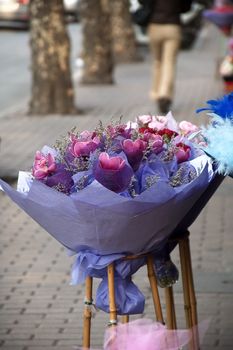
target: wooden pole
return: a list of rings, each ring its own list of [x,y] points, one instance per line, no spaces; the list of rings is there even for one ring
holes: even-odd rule
[[[198,321],[197,310],[197,305],[195,292],[193,276],[192,268],[191,255],[190,249],[189,238],[187,238],[187,240],[185,242],[185,249],[186,259],[188,274],[189,289],[190,295],[191,308],[192,318],[192,326],[197,325]]]
[[[107,267],[108,281],[109,303],[109,321],[108,326],[112,328],[111,331],[111,335],[108,340],[107,348],[110,349],[114,350],[115,346],[114,343],[116,335],[117,316],[117,312],[115,300],[115,296],[114,279],[114,263],[112,263]]]
[[[86,349],[90,348],[90,338],[91,324],[92,310],[91,312],[92,298],[92,289],[93,281],[92,277],[88,276],[86,279],[85,286],[85,299],[84,304],[85,304],[83,316],[83,348],[87,348]]]
[[[170,287],[166,287],[165,290],[166,311],[167,316],[166,323],[168,329],[177,329],[176,318],[174,301],[173,290],[172,286]]]
[[[187,241],[187,236],[179,241],[180,261],[181,265],[182,279],[183,286],[184,306],[185,314],[187,327],[191,330],[192,334],[192,338],[189,344],[189,349],[191,350],[195,350],[199,349],[196,346],[195,341],[195,337],[193,331],[192,315],[191,310],[190,294],[189,279],[189,273],[187,265],[187,257],[186,253]]]
[[[157,321],[162,322],[160,323],[164,324],[164,320],[163,318],[162,311],[158,289],[157,282],[154,270],[153,257],[152,255],[148,254],[147,257],[147,266],[148,276],[151,288],[153,300],[155,311]]]
[[[114,263],[109,264],[107,269],[108,273],[108,281],[109,299],[109,318],[110,316],[109,325],[111,326],[115,326],[117,323],[117,311],[115,301],[114,279],[114,278]]]
[[[186,238],[180,240],[179,245],[180,256],[180,260],[182,276],[183,289],[184,301],[184,305],[186,321],[187,327],[190,328],[192,327],[191,308],[190,299],[189,287],[188,278],[188,274],[186,262],[185,247],[185,242]]]
[[[185,240],[185,250],[186,260],[188,275],[188,280],[190,297],[191,311],[191,315],[193,331],[194,342],[195,342],[196,349],[200,349],[199,335],[198,328],[197,323],[198,325],[197,306],[194,283],[193,276],[192,266],[191,255],[189,237]]]
[[[128,323],[129,321],[129,315],[123,315],[122,318],[122,323]]]

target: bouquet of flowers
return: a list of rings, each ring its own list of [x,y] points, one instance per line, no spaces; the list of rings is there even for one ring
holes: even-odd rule
[[[83,251],[84,249],[101,255],[112,254],[136,254],[151,250],[169,235],[187,212],[187,206],[191,206],[204,190],[206,185],[213,177],[213,172],[210,160],[197,145],[189,140],[189,136],[193,131],[197,132],[197,127],[188,122],[177,124],[170,114],[166,117],[138,116],[136,123],[109,125],[105,127],[101,124],[92,132],[86,131],[79,133],[73,130],[52,148],[46,146],[36,153],[31,173],[20,172],[17,192],[1,181],[2,186],[7,193],[31,216],[66,247],[75,252]],[[178,210],[171,209],[173,203]],[[164,219],[156,221],[156,216]]]
[[[117,279],[116,300],[119,314],[142,313],[144,306],[144,297],[129,277],[145,262],[142,258],[136,263],[121,260],[126,255],[153,252],[161,286],[169,285],[178,279],[178,272],[170,260],[167,241],[171,234],[181,223],[183,231],[187,227],[183,220],[204,192],[215,176],[212,161],[200,147],[206,143],[201,136],[197,127],[189,122],[184,121],[178,124],[170,113],[165,117],[145,115],[137,117],[135,122],[111,124],[103,127],[101,121],[95,130],[79,132],[74,128],[63,138],[57,141],[53,148],[46,146],[36,153],[31,173],[20,172],[17,191],[2,181],[0,183],[4,191],[24,210],[63,245],[77,255],[72,272],[72,283],[81,283],[88,274],[104,278],[97,292],[97,306],[108,312],[108,301],[106,277],[106,265],[116,260]]]

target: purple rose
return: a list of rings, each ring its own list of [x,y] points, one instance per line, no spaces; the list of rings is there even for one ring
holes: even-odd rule
[[[125,191],[128,187],[131,181],[133,174],[133,170],[126,162],[121,156],[110,157],[106,152],[102,152],[99,156],[99,158],[94,168],[94,176],[97,181],[110,190],[119,193]]]
[[[57,164],[56,171],[54,175],[48,176],[45,182],[46,185],[50,187],[54,187],[59,191],[64,193],[69,194],[71,189],[74,184],[72,177],[73,173],[71,171],[67,170],[64,164]]]
[[[144,151],[146,150],[147,146],[147,142],[144,141],[140,139],[133,141],[130,139],[126,139],[128,140],[124,140],[122,144],[122,148],[126,155],[129,163],[132,167],[135,172],[138,168],[143,157]]]

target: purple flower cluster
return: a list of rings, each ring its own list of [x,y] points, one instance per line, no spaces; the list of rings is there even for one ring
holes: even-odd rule
[[[198,128],[189,122],[184,121],[177,124],[170,113],[166,117],[145,115],[137,117],[135,122],[112,124],[105,127],[100,123],[93,132],[87,131],[79,133],[74,130],[68,133],[67,137],[57,142],[53,148],[45,147],[36,153],[32,170],[32,174],[35,179],[43,182],[48,186],[69,195],[72,193],[80,191],[95,180],[110,190],[128,197],[134,197],[159,181],[165,181],[173,186],[178,186],[193,180],[194,172],[189,162],[200,152],[194,143],[190,141],[190,135],[197,132]]]

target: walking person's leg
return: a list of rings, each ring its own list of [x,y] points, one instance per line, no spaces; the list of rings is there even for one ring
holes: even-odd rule
[[[159,100],[159,104],[161,112],[166,113],[168,112],[174,97],[174,90],[176,71],[176,65],[177,55],[180,47],[181,39],[181,28],[177,25],[165,25],[164,28],[164,37],[162,49],[161,65],[160,70],[160,79],[159,94],[158,96]]]
[[[157,100],[159,96],[159,92],[161,75],[161,71],[162,49],[162,43],[160,37],[160,28],[161,26],[155,24],[151,24],[148,29],[148,33],[150,45],[151,54],[152,58],[152,84],[150,92],[150,96],[152,100],[156,101]]]

